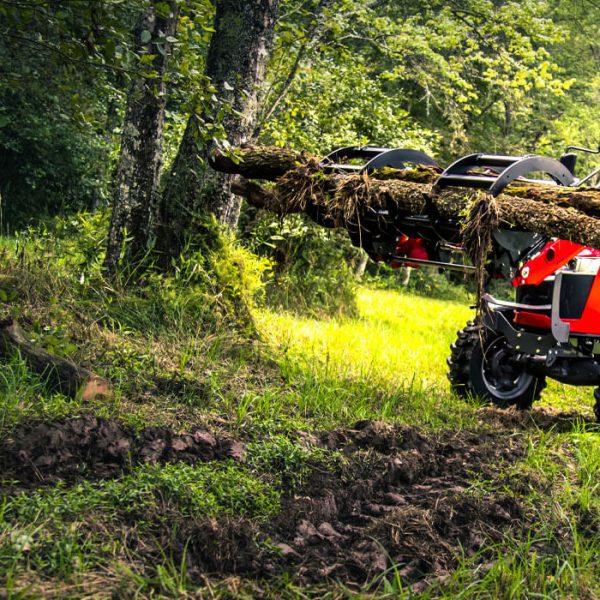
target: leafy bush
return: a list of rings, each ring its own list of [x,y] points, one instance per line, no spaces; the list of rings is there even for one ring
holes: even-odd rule
[[[18,274],[18,297],[27,299],[36,306],[55,303],[66,294],[95,319],[115,329],[135,330],[147,333],[166,328],[172,331],[189,330],[191,323],[196,327],[214,328],[225,325],[236,328],[252,327],[252,309],[264,291],[264,279],[271,265],[267,259],[257,257],[235,240],[231,234],[222,231],[214,220],[207,221],[167,274],[153,268],[151,263],[145,271],[123,271],[116,280],[106,280],[103,270],[103,264],[109,215],[103,211],[92,215],[83,213],[67,219],[58,218],[43,226],[29,229],[16,237],[15,252],[4,252],[4,268]]]
[[[357,256],[357,250],[353,248],[345,235],[338,231],[324,229],[297,215],[290,216],[280,220],[275,220],[268,214],[254,225],[250,245],[259,255],[269,257],[273,262],[273,278],[267,283],[266,302],[272,307],[310,315],[350,315],[356,312],[356,280],[348,262]]]

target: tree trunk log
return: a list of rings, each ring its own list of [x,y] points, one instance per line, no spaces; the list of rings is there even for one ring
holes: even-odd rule
[[[218,151],[213,152],[210,157],[210,165],[219,172],[231,174],[238,174],[250,179],[261,179],[271,181],[275,181],[287,172],[315,157],[289,149],[264,146],[247,145],[243,147],[235,149],[236,160]]]
[[[64,394],[70,397],[75,397],[80,393],[84,401],[90,400],[98,396],[108,397],[112,396],[112,386],[108,380],[100,377],[92,372],[69,361],[51,354],[31,343],[20,326],[9,317],[0,321],[0,355],[7,357],[17,351],[31,370],[45,378],[50,389]]]
[[[211,166],[218,171],[238,174],[248,179],[260,179],[275,181],[299,165],[317,161],[315,157],[291,150],[270,147],[249,146],[235,150],[235,154],[241,161],[237,162],[228,157],[218,153],[211,157]],[[600,219],[600,190],[585,188],[580,189],[555,186],[516,182],[504,190],[503,194],[530,200],[550,205],[557,205],[565,208],[572,207],[591,217]],[[440,174],[428,166],[404,171],[388,170],[373,173],[369,176],[370,180],[392,181],[396,180],[427,184],[432,184]],[[244,188],[247,184],[236,183],[236,187]],[[257,198],[261,195],[254,188],[254,197]],[[336,174],[327,176],[335,180]]]
[[[244,195],[250,204],[281,214],[305,212],[312,216],[320,214],[319,222],[341,227],[360,210],[370,206],[377,206],[388,210],[391,214],[426,215],[434,212],[441,217],[455,220],[466,214],[474,203],[486,196],[483,192],[462,188],[447,189],[433,194],[430,185],[398,180],[379,180],[353,175],[330,175],[319,178],[317,188],[311,188],[311,195],[303,194],[298,189],[298,196],[294,196],[294,189],[288,180],[279,182],[271,192],[254,183],[241,178],[236,183],[236,193]],[[543,202],[502,194],[494,199],[498,211],[501,227],[525,231],[568,240],[587,246],[600,248],[600,220],[571,207],[566,208],[556,204],[549,206]]]

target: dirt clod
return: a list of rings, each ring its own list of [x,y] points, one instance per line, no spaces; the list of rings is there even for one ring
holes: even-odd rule
[[[194,462],[231,459],[243,462],[245,455],[245,447],[241,442],[227,438],[214,436],[211,432],[200,429],[179,435],[165,427],[149,427],[137,433],[131,428],[116,421],[88,415],[52,422],[37,421],[26,423],[16,428],[7,440],[0,445],[0,465],[4,478],[14,480],[24,485],[48,484],[58,480],[70,480],[83,477],[95,479],[115,476],[139,463]]]

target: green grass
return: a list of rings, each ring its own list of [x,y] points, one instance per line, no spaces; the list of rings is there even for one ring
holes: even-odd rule
[[[386,418],[427,427],[465,427],[473,425],[474,413],[471,407],[451,395],[446,377],[446,359],[457,332],[474,314],[465,303],[447,300],[431,299],[406,293],[362,288],[358,295],[359,318],[340,320],[323,320],[300,318],[287,313],[261,312],[258,318],[259,329],[279,358],[285,376],[297,392],[281,402],[292,402],[303,417],[315,418],[329,426],[364,418]],[[584,416],[591,416],[592,392],[591,388],[576,388],[551,382],[544,394],[541,406],[579,412]]]
[[[108,589],[117,597],[243,597],[336,598],[357,596],[341,583],[333,590],[322,587],[299,589],[285,576],[256,588],[257,582],[209,580],[204,587],[191,583],[184,557],[176,558],[159,534],[192,520],[245,518],[263,524],[278,514],[285,493],[294,493],[315,473],[344,465],[344,456],[302,443],[298,436],[348,426],[361,419],[386,419],[432,432],[482,429],[478,404],[461,401],[451,393],[446,378],[446,358],[457,331],[473,316],[466,300],[437,299],[391,290],[359,288],[356,317],[341,319],[316,319],[266,309],[254,310],[255,332],[240,334],[237,328],[209,323],[201,291],[191,282],[155,280],[137,294],[109,289],[91,277],[82,284],[65,255],[54,270],[47,267],[48,253],[39,244],[19,285],[5,281],[7,310],[31,325],[37,343],[51,345],[117,381],[117,393],[112,401],[83,403],[46,391],[43,380],[32,375],[18,357],[0,365],[0,438],[5,440],[19,422],[33,418],[52,420],[85,411],[124,421],[139,429],[158,424],[185,431],[201,423],[247,441],[247,464],[141,465],[116,478],[23,490],[4,480],[0,508],[0,581],[8,597],[106,597]],[[364,588],[363,598],[595,598],[600,594],[597,565],[600,560],[600,432],[575,419],[567,431],[532,425],[519,433],[507,427],[506,435],[522,435],[528,449],[521,463],[503,466],[502,481],[479,481],[474,473],[471,494],[514,493],[538,521],[528,537],[513,536],[485,549],[486,557],[463,557],[457,569],[419,595],[411,593],[394,568]],[[534,410],[572,412],[591,417],[592,390],[551,384]],[[131,535],[154,545],[153,564],[147,564]],[[156,387],[156,378],[176,381],[176,386]]]
[[[0,440],[20,421],[29,418],[55,418],[67,415],[80,408],[80,401],[76,399],[70,399],[58,393],[49,394],[45,387],[44,380],[30,372],[24,362],[17,356],[13,356],[9,362],[0,363]]]
[[[6,499],[0,507],[0,572],[5,574],[6,584],[17,582],[24,573],[34,574],[37,578],[73,581],[87,572],[99,569],[108,570],[114,563],[127,560],[126,535],[133,530],[136,536],[145,536],[151,539],[161,531],[171,531],[175,535],[177,526],[185,521],[227,516],[263,521],[279,512],[280,492],[266,477],[239,466],[219,463],[190,466],[183,464],[158,466],[146,465],[135,468],[132,473],[115,479],[96,482],[86,481],[70,486],[60,484],[31,493],[23,492]],[[159,564],[158,572],[164,578],[167,574],[160,571],[169,564],[165,554],[164,564]]]

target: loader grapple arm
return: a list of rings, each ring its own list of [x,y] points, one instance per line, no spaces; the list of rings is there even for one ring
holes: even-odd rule
[[[451,186],[485,189],[493,196],[500,194],[510,183],[530,173],[539,172],[549,175],[553,181],[534,179],[525,179],[528,183],[555,184],[566,186],[572,185],[575,181],[574,175],[565,164],[555,159],[539,156],[507,156],[483,154],[471,154],[452,163],[440,176],[434,185],[434,189],[440,189]]]
[[[321,162],[321,167],[328,172],[337,171],[349,173],[370,173],[376,170],[386,168],[405,170],[408,164],[434,166],[432,167],[440,168],[436,161],[423,152],[411,149],[394,149],[369,146],[353,146],[338,149],[327,155]],[[358,160],[364,161],[362,163],[352,162]]]

